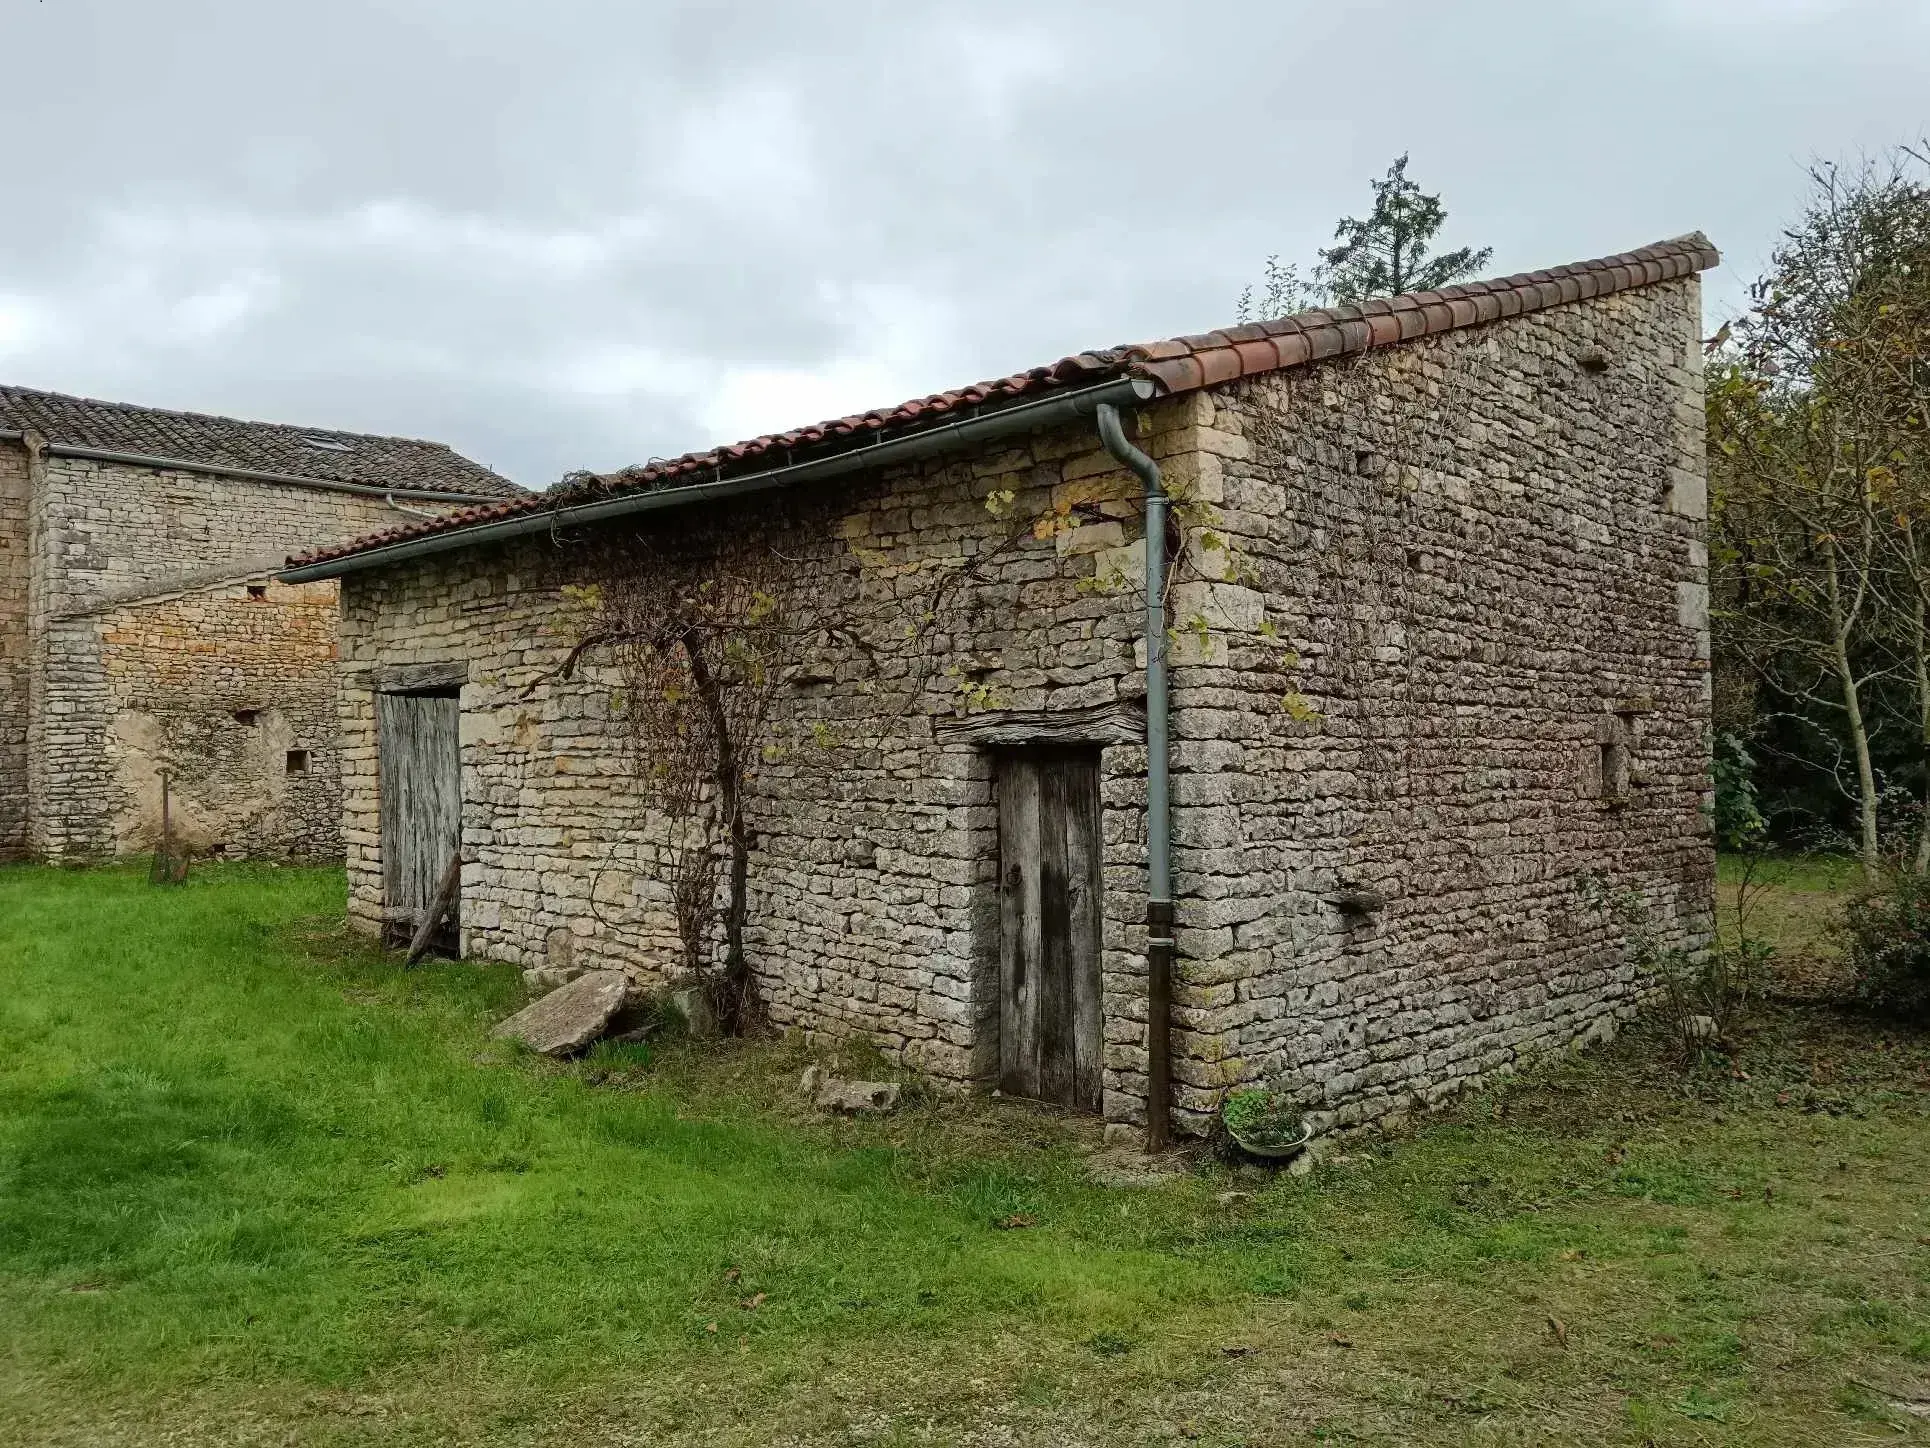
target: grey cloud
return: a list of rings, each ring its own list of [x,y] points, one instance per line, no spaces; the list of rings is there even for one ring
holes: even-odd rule
[[[1395,152],[1412,149],[1416,176],[1446,194],[1457,239],[1495,244],[1501,270],[1573,260],[1703,226],[1732,257],[1711,298],[1731,304],[1795,198],[1803,161],[1917,134],[1926,10],[1877,3],[1425,4],[796,4],[703,5],[341,0],[317,7],[246,0],[0,0],[0,42],[17,59],[0,94],[0,123],[12,137],[6,227],[0,229],[0,375],[18,382],[166,405],[438,437],[532,484],[579,466],[609,467],[1005,372],[1079,348],[1217,325],[1268,251],[1306,258]]]

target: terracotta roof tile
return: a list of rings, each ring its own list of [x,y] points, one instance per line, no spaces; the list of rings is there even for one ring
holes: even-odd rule
[[[907,432],[965,410],[1009,404],[1054,391],[1124,376],[1150,377],[1169,395],[1488,321],[1702,271],[1719,263],[1718,251],[1699,232],[1624,254],[1430,292],[1423,292],[1141,344],[1088,351],[994,380],[873,411],[603,475],[574,478],[548,492],[454,512],[293,558],[290,566],[325,562],[402,540],[605,496],[671,487],[742,470],[760,470],[786,462],[800,449],[814,456],[839,451],[845,439]]]
[[[1275,343],[1282,368],[1302,365],[1310,360],[1312,355],[1311,343],[1305,332],[1296,332],[1278,337]]]

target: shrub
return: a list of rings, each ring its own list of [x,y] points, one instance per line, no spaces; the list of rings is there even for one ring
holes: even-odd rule
[[[1856,895],[1845,911],[1843,926],[1857,999],[1871,1010],[1896,1019],[1930,1023],[1930,878],[1898,869]]]
[[[1613,890],[1599,877],[1589,873],[1578,880],[1578,895],[1622,933],[1627,954],[1648,979],[1660,987],[1671,1031],[1688,1063],[1698,1061],[1705,1049],[1732,1053],[1745,1018],[1762,992],[1762,983],[1773,948],[1741,927],[1746,910],[1739,907],[1737,939],[1717,939],[1705,950],[1691,952],[1668,942],[1654,923],[1647,900],[1638,890]]]
[[[1715,735],[1712,744],[1713,819],[1720,848],[1733,852],[1748,849],[1759,844],[1766,833],[1767,823],[1761,811],[1758,788],[1755,782],[1755,763],[1745,738],[1733,732],[1724,731]]]

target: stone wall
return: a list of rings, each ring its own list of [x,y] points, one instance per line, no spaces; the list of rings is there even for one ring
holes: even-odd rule
[[[29,624],[33,701],[28,731],[30,849],[48,857],[86,857],[144,845],[151,829],[152,770],[164,740],[183,768],[191,763],[184,744],[196,739],[213,747],[184,806],[239,853],[254,853],[244,830],[261,825],[260,848],[305,855],[329,853],[337,835],[313,794],[334,777],[335,759],[327,712],[316,704],[329,668],[313,632],[322,618],[312,595],[249,597],[289,553],[395,524],[399,515],[376,496],[49,455],[41,460],[31,522],[32,588]],[[239,739],[222,739],[236,710],[266,710],[269,736],[292,730],[306,737],[314,779],[274,786],[258,813],[234,807],[235,776],[217,784],[211,774],[232,768],[261,773]],[[289,655],[270,667],[264,662],[275,650],[269,618],[291,627]],[[170,691],[142,685],[134,675],[150,664],[184,687]],[[228,671],[215,667],[217,641],[250,662]],[[198,654],[206,668],[177,667]]]
[[[864,1033],[941,1077],[964,1078],[985,1069],[997,1043],[979,1025],[996,1007],[996,947],[988,908],[997,866],[990,755],[943,727],[966,712],[960,684],[992,676],[1004,708],[1105,710],[1140,694],[1133,608],[1088,586],[1126,541],[1133,486],[1086,428],[1039,435],[995,455],[930,465],[804,498],[756,500],[718,513],[700,530],[672,520],[639,531],[691,560],[776,548],[786,561],[788,615],[862,625],[888,650],[935,569],[980,559],[980,576],[953,596],[927,654],[930,687],[906,710],[906,661],[887,658],[877,679],[853,650],[828,648],[828,679],[786,691],[772,736],[796,740],[821,721],[843,742],[816,759],[806,749],[762,769],[755,794],[750,950],[773,1021],[837,1034]],[[610,713],[614,677],[592,664],[571,684],[549,678],[581,630],[583,616],[562,590],[594,579],[591,540],[544,539],[347,576],[344,580],[342,762],[351,917],[373,933],[384,920],[374,696],[377,668],[465,661],[470,670],[462,695],[465,868],[462,892],[464,951],[551,972],[612,965],[653,981],[675,965],[678,944],[662,875],[661,829],[641,816],[631,766]],[[1143,941],[1143,745],[1104,749],[1105,871],[1104,988],[1109,1016],[1139,1015]],[[1036,526],[1083,501],[1092,507],[1084,526]],[[1154,420],[1143,440],[1156,451],[1167,445]]]
[[[28,519],[31,496],[26,450],[21,445],[0,441],[0,861],[24,852],[27,841],[27,732],[29,688],[28,600],[31,574]]]
[[[1174,599],[1178,1119],[1197,1129],[1231,1083],[1267,1080],[1346,1124],[1396,1112],[1613,1022],[1642,992],[1618,939],[1579,899],[1584,876],[1643,891],[1665,936],[1693,948],[1707,939],[1713,854],[1705,822],[1707,680],[1696,283],[1643,289],[1157,404],[1140,419],[1141,440],[1197,509]],[[774,1021],[839,1034],[861,1031],[942,1077],[982,1075],[996,1058],[996,821],[989,754],[961,730],[967,690],[990,689],[993,710],[1130,711],[1140,690],[1139,601],[1140,534],[1136,489],[1084,430],[1068,429],[983,455],[633,529],[694,561],[775,546],[788,564],[785,608],[892,630],[933,562],[979,559],[979,576],[947,603],[932,644],[938,674],[900,719],[890,662],[873,678],[847,648],[784,699],[777,738],[821,721],[841,745],[814,764],[795,750],[765,768],[755,790],[751,955]],[[554,975],[599,964],[658,979],[677,956],[656,826],[641,816],[605,673],[551,678],[585,620],[567,586],[594,580],[595,541],[543,539],[350,575],[343,584],[342,758],[352,916],[367,930],[383,923],[374,692],[383,667],[463,662],[464,949]],[[1144,1119],[1144,747],[1113,744],[1103,757],[1105,1113],[1116,1121]]]
[[[94,618],[111,722],[104,753],[118,788],[111,844],[117,854],[154,848],[161,828],[161,770],[169,772],[169,826],[175,838],[196,854],[236,858],[335,858],[340,856],[340,805],[335,686],[337,590],[333,582],[286,586],[263,574],[100,609]]]
[[[1351,363],[1273,375],[1193,399],[1201,493],[1218,504],[1226,551],[1203,556],[1204,580],[1179,588],[1174,613],[1208,619],[1212,641],[1182,679],[1176,730],[1180,1004],[1187,1056],[1176,1067],[1180,1108],[1197,1121],[1234,1082],[1281,1084],[1346,1123],[1406,1109],[1627,1016],[1645,990],[1608,925],[1580,893],[1586,878],[1643,894],[1664,940],[1699,949],[1711,931],[1713,871],[1706,750],[1709,686],[1698,282],[1689,279],[1369,354]]]

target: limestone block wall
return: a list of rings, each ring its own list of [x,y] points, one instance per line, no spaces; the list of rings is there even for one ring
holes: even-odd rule
[[[1172,596],[1178,961],[1175,1075],[1179,1124],[1200,1128],[1230,1084],[1264,1080],[1346,1125],[1397,1112],[1611,1024],[1643,995],[1619,937],[1582,899],[1585,879],[1642,891],[1665,937],[1694,949],[1709,936],[1713,856],[1706,820],[1707,643],[1697,288],[1692,280],[1647,288],[1162,402],[1140,419],[1141,440],[1189,503],[1190,530]],[[1080,428],[987,454],[609,532],[603,542],[729,562],[737,549],[777,549],[787,564],[785,610],[895,628],[929,564],[979,561],[936,624],[931,681],[908,709],[846,649],[783,700],[778,732],[822,723],[840,743],[816,761],[797,750],[767,764],[754,790],[750,954],[775,1023],[863,1034],[945,1078],[984,1074],[996,1058],[996,819],[990,754],[961,730],[970,691],[990,690],[990,711],[1130,709],[1140,695],[1141,525],[1135,486]],[[657,980],[677,959],[658,825],[640,811],[610,672],[551,677],[586,621],[575,587],[595,580],[593,536],[453,552],[344,579],[341,750],[351,916],[373,932],[384,912],[374,699],[384,671],[422,663],[463,665],[464,950],[555,974],[599,964]],[[1111,1120],[1144,1119],[1144,747],[1118,743],[1103,750],[1105,1110]]]
[[[340,804],[335,687],[337,587],[331,582],[287,586],[264,574],[102,608],[94,615],[98,652],[106,684],[110,724],[104,751],[118,792],[110,845],[116,853],[153,849],[161,829],[161,773],[168,770],[168,825],[176,838],[197,854],[230,858],[325,859],[340,855]]]
[[[40,459],[30,518],[31,595],[28,625],[30,705],[27,752],[31,851],[54,858],[96,856],[139,842],[145,786],[141,769],[130,766],[130,740],[186,739],[198,729],[218,730],[237,705],[220,684],[172,700],[148,690],[138,706],[126,668],[135,656],[158,662],[193,651],[194,637],[185,633],[170,647],[157,642],[155,629],[206,627],[211,621],[183,605],[145,606],[143,600],[222,585],[260,585],[288,553],[392,525],[399,517],[380,497],[50,455]],[[333,740],[313,732],[313,693],[328,670],[300,631],[313,619],[297,608],[299,626],[284,669],[251,675],[259,686],[241,690],[261,705],[307,721],[318,782],[334,777]],[[288,677],[306,656],[318,673],[287,699],[262,691]],[[297,852],[314,853],[333,837],[323,826]],[[140,625],[102,611],[148,607]],[[115,637],[122,639],[121,675],[109,672]],[[158,737],[141,733],[150,726],[134,715],[157,719]]]
[[[930,647],[928,685],[907,710],[902,662],[887,658],[874,678],[856,651],[827,645],[828,676],[786,692],[773,735],[796,742],[821,722],[841,741],[819,756],[801,748],[762,769],[751,804],[756,829],[749,950],[773,1021],[839,1035],[862,1033],[939,1075],[959,1079],[989,1068],[996,1051],[996,924],[997,820],[989,752],[947,728],[967,713],[960,682],[990,681],[1002,709],[1128,708],[1141,695],[1133,603],[1090,587],[1095,574],[1118,565],[1138,530],[1135,487],[1084,428],[1039,435],[1001,452],[720,511],[702,528],[674,519],[613,533],[619,547],[641,534],[686,556],[730,559],[734,549],[780,550],[788,574],[783,607],[794,617],[862,625],[887,643],[938,568],[978,559],[980,571],[949,598]],[[548,678],[583,626],[564,588],[592,581],[587,540],[464,551],[344,578],[342,752],[351,915],[366,930],[380,929],[383,906],[374,696],[379,670],[414,664],[463,663],[464,951],[542,970],[613,966],[654,981],[678,960],[657,824],[643,817],[611,703],[615,679],[595,666],[567,685]],[[1143,745],[1113,745],[1102,752],[1105,907],[1102,983],[1110,1031],[1130,1036],[1143,1016]],[[1171,446],[1163,410],[1148,419],[1141,441],[1157,452]]]
[[[29,682],[28,602],[31,574],[29,540],[30,478],[25,447],[0,440],[0,861],[24,852],[27,842],[27,749]]]
[[[1198,1122],[1231,1083],[1284,1085],[1345,1124],[1409,1108],[1627,1015],[1644,992],[1615,932],[1581,897],[1586,876],[1642,893],[1664,938],[1697,949],[1710,938],[1714,858],[1706,807],[1709,683],[1698,284],[1692,278],[1368,354],[1348,363],[1263,377],[1193,400],[1198,490],[1215,504],[1226,550],[1202,556],[1203,579],[1177,589],[1175,615],[1206,618],[1212,637],[1181,674],[1176,722],[1180,1009],[1186,1044],[1176,1071],[1181,1111]]]

